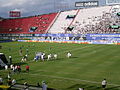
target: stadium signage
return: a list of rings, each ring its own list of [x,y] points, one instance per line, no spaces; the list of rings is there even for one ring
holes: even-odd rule
[[[99,5],[98,1],[85,1],[83,2],[77,2],[75,3],[75,7],[95,7]]]
[[[21,12],[19,11],[10,11],[9,13],[9,17],[21,17]]]
[[[80,37],[82,35],[80,34],[35,34],[36,37]]]
[[[109,5],[116,4],[120,4],[120,0],[106,0],[106,4]]]
[[[120,34],[87,34],[86,37],[87,40],[120,40]]]

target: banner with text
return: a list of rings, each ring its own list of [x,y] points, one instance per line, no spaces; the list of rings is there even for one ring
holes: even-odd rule
[[[116,41],[120,41],[120,34],[87,34],[86,37],[87,40],[105,40]]]

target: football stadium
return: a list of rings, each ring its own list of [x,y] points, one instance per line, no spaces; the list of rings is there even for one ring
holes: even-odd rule
[[[24,6],[25,0],[12,0],[8,3],[4,3],[1,7],[0,20],[0,90],[120,90],[120,57],[120,0],[106,0],[103,4],[102,0],[76,0],[73,3],[71,0],[63,1],[65,0],[55,0],[49,1],[48,5],[53,2],[53,12],[49,6],[48,10],[46,9],[43,13],[42,9],[38,12],[34,7],[31,7],[35,9],[28,9],[26,15],[24,11],[17,9],[13,10],[9,5],[13,5],[13,1],[15,3],[21,2],[13,7],[17,8],[16,7],[21,5],[23,9],[26,7],[30,8],[29,4]],[[32,5],[37,5],[38,3],[34,4],[39,0],[33,0],[35,1],[30,0]],[[44,0],[40,5],[46,8],[48,6],[44,4],[45,2]],[[5,13],[2,14],[2,8],[5,12],[9,11],[7,18]],[[28,11],[32,12],[36,11],[36,13],[29,14]],[[68,1],[73,4],[68,3]],[[73,9],[72,5],[75,7]],[[11,9],[6,9],[8,7]],[[42,13],[39,13],[41,10]]]

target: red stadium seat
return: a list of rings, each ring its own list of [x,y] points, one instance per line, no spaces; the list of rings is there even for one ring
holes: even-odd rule
[[[5,19],[1,21],[0,22],[0,33],[7,33],[5,34],[10,33],[13,34],[11,33],[20,34],[41,34],[46,33],[49,26],[52,22],[57,14],[58,13],[54,13],[50,14],[36,16],[23,18],[11,19]],[[31,27],[35,27],[38,29],[31,31],[30,31]]]

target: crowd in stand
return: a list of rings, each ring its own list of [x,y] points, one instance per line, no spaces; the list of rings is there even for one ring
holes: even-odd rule
[[[120,23],[119,24],[120,20],[120,16],[117,15],[117,11],[115,12],[103,12],[102,16],[98,16],[88,17],[88,19],[84,19],[83,22],[76,21],[75,23],[70,26],[74,27],[72,31],[68,31],[67,33],[71,33],[76,34],[80,33],[81,34],[87,34],[91,33],[98,34],[107,34],[116,33],[120,33],[119,28],[117,29],[113,29],[109,27],[112,25],[119,25]]]

